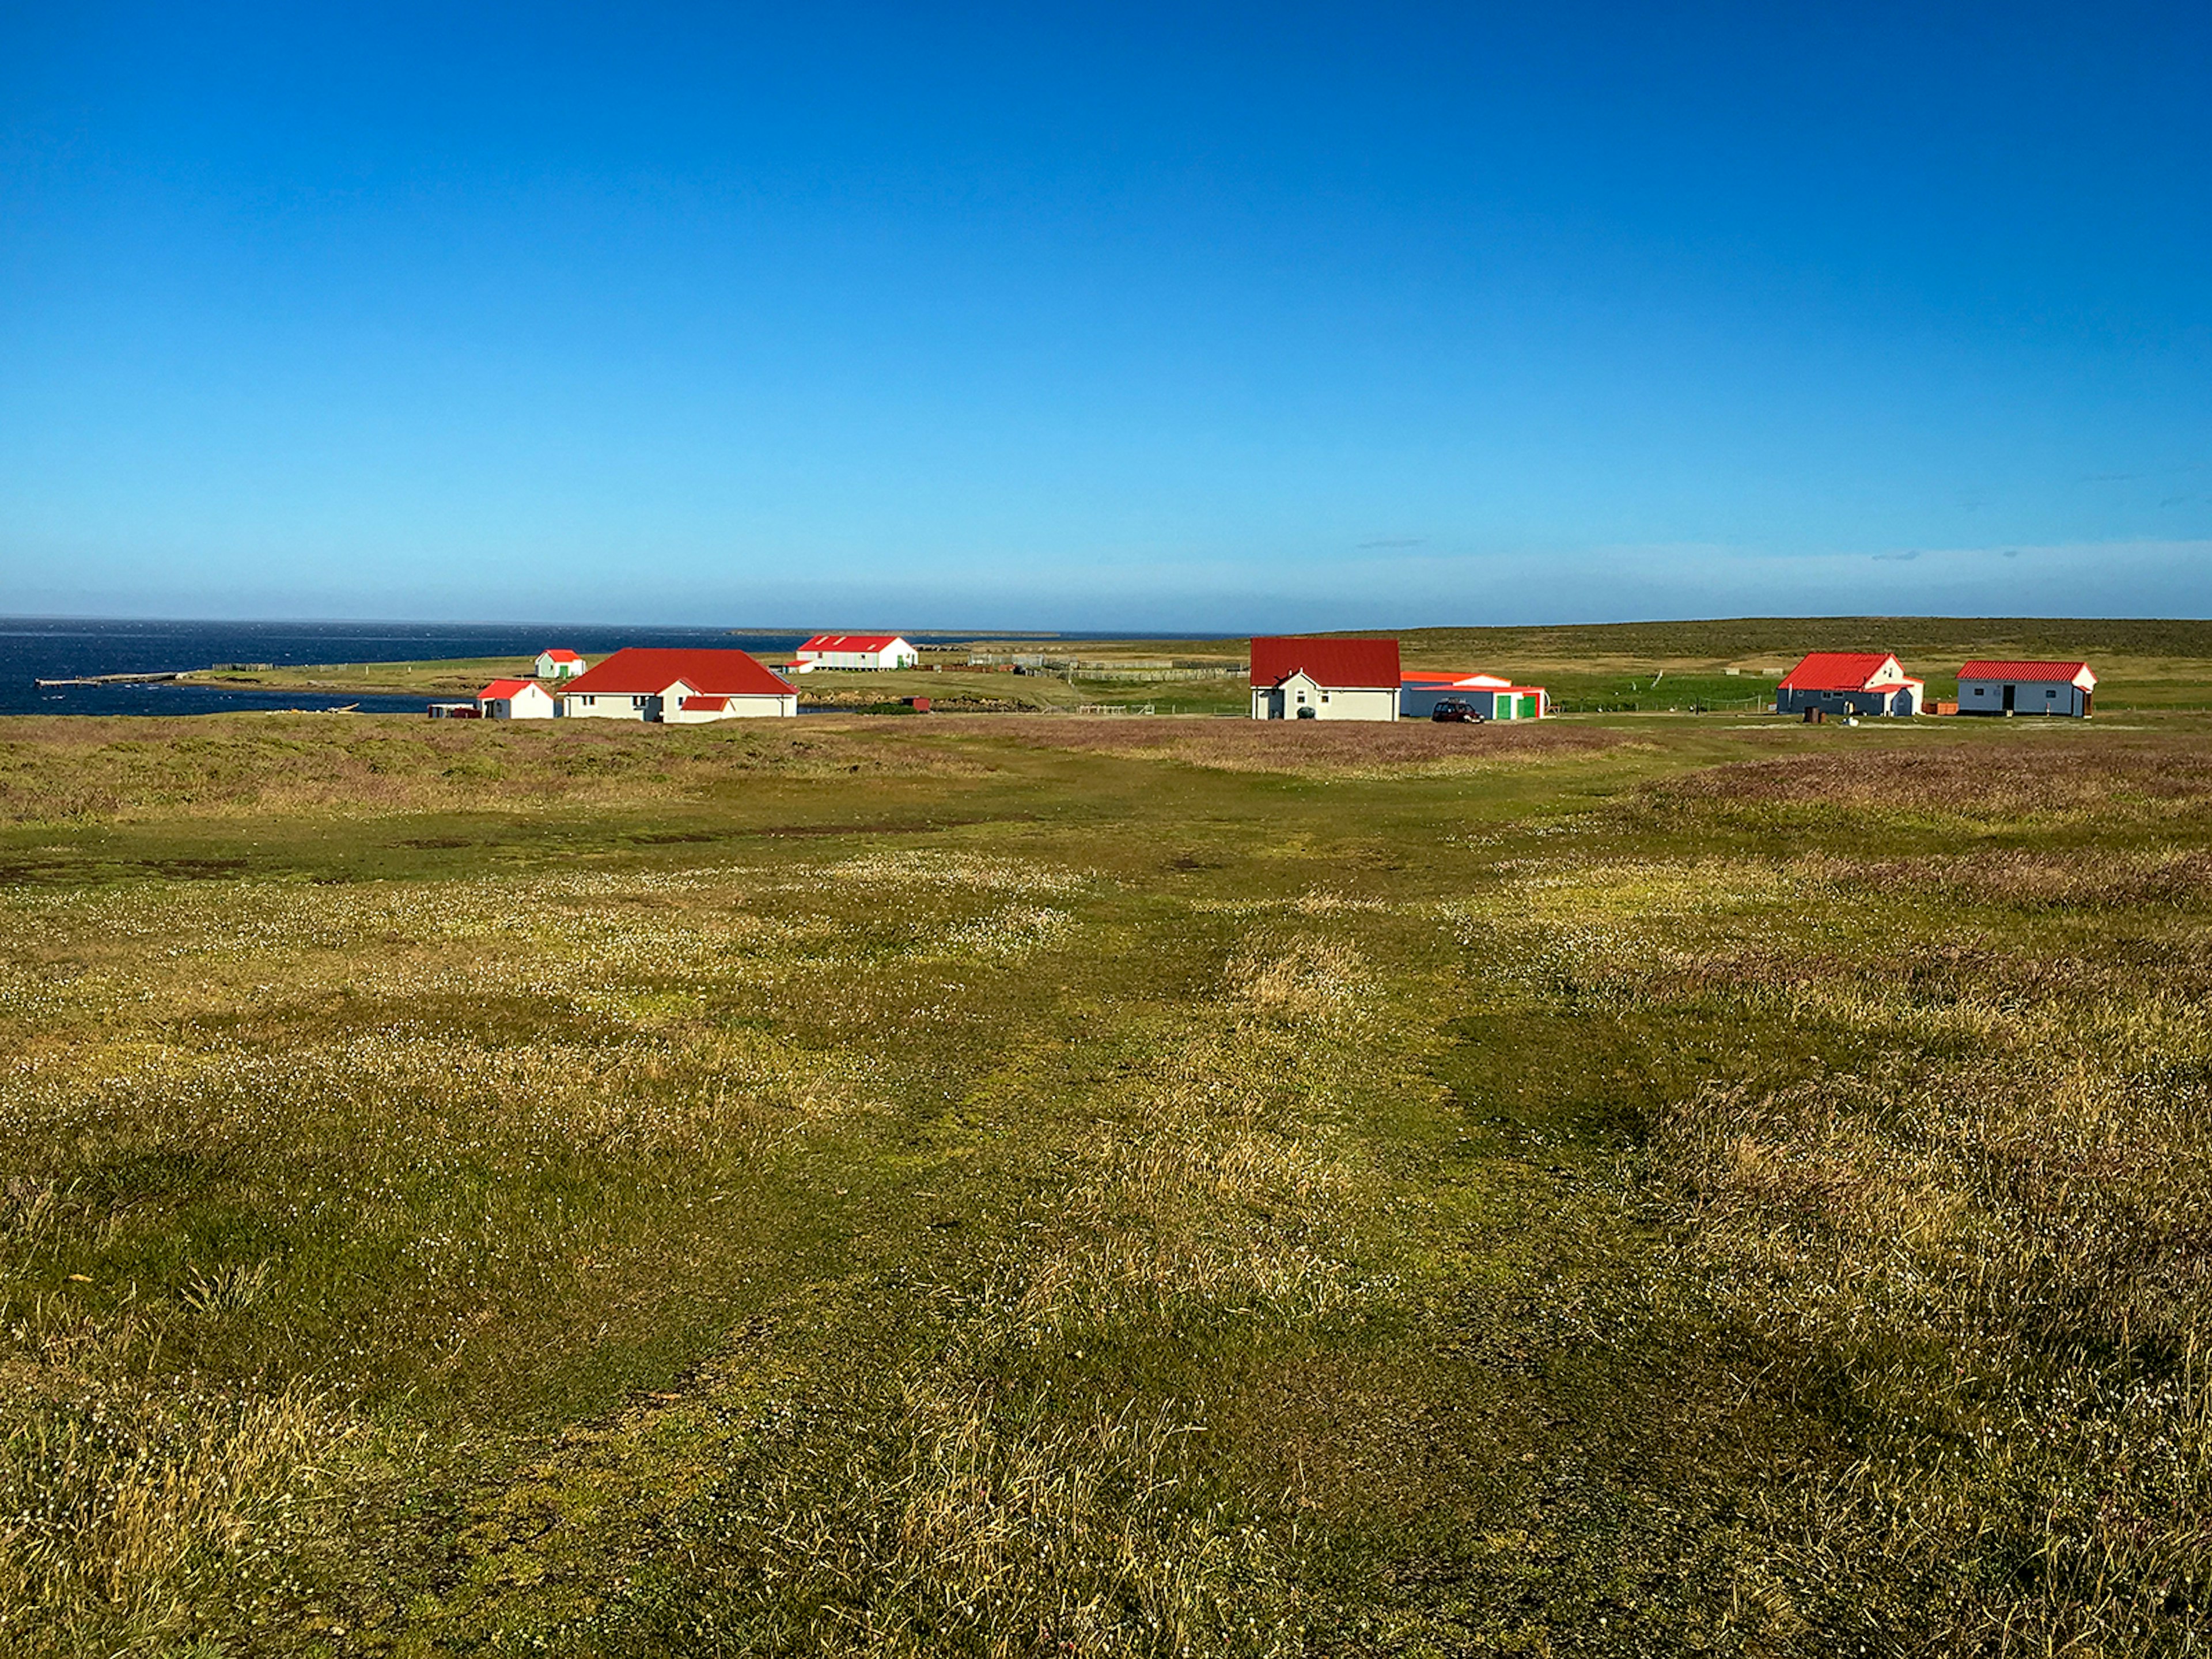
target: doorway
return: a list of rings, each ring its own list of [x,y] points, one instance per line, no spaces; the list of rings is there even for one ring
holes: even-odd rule
[[[2014,712],[2016,688],[2014,684],[2007,684],[2002,689],[2002,707],[2004,713],[2008,714]]]

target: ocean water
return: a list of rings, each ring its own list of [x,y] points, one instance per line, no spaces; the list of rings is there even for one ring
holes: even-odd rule
[[[798,647],[805,635],[746,633],[713,629],[540,626],[527,624],[226,623],[0,617],[0,714],[181,714],[246,709],[318,709],[357,704],[365,711],[422,712],[427,697],[240,690],[168,684],[40,688],[37,679],[194,669],[229,663],[291,665],[532,655],[551,646],[575,649],[592,661],[623,646],[737,647],[773,661]]]

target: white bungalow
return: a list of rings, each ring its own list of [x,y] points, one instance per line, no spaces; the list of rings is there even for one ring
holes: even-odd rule
[[[2097,678],[2086,662],[1978,659],[1963,664],[1958,673],[1958,712],[1962,714],[2047,715],[2087,718],[2091,715]]]
[[[565,684],[558,698],[562,714],[570,718],[614,718],[661,723],[695,723],[732,718],[796,716],[799,699],[794,687],[741,650],[629,647],[617,652],[594,668]]]
[[[918,650],[902,637],[895,635],[854,634],[819,634],[808,639],[795,653],[801,672],[814,667],[870,670],[889,670],[915,667],[919,662]]]
[[[589,665],[586,660],[575,652],[554,647],[540,653],[535,661],[535,672],[538,679],[558,682],[574,678],[586,672]]]
[[[1396,640],[1289,637],[1255,637],[1251,643],[1250,680],[1253,719],[1392,721],[1398,718],[1401,689],[1399,652]]]
[[[551,719],[561,712],[555,700],[535,680],[501,679],[490,683],[477,695],[476,708],[480,719]]]

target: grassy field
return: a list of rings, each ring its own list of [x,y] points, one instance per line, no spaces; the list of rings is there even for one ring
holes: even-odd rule
[[[1026,719],[766,721],[687,729],[272,716],[0,721],[0,1650],[33,1654],[2187,1654],[2212,1633],[2212,1391],[2203,1350],[2212,1282],[2212,721],[2160,714],[2082,724],[1616,719],[1474,728]]]

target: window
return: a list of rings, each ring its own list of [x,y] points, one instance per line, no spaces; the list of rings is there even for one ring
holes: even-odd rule
[[[1331,694],[1325,690],[1321,693],[1321,702],[1325,704],[1329,703],[1331,700]]]
[[[1973,694],[1976,697],[1986,696],[1987,693],[1987,687],[1978,685],[1974,688]]]
[[[2047,700],[2055,700],[2057,694],[2055,688],[2046,689],[2045,696]]]

